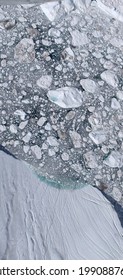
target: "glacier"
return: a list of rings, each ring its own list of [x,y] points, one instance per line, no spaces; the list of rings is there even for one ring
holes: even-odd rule
[[[0,214],[0,259],[17,260],[24,259],[35,260],[40,259],[47,260],[56,259],[60,260],[83,259],[123,259],[123,229],[117,214],[111,204],[103,194],[97,189],[89,185],[80,189],[61,189],[50,187],[49,183],[41,181],[24,162],[20,161],[4,151],[0,150]]]

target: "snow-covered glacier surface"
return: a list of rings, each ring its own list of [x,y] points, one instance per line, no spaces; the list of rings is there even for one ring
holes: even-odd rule
[[[86,188],[71,190],[52,188],[46,183],[40,181],[24,163],[18,160],[2,151],[0,151],[0,237],[0,259],[86,259],[123,259],[123,230],[117,215],[110,203],[102,194],[99,190],[88,185]]]

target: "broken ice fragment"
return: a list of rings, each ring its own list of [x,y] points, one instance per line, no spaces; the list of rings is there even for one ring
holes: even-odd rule
[[[114,187],[113,190],[113,196],[116,201],[120,201],[122,197],[122,194],[120,190],[116,187]]]
[[[66,13],[70,13],[73,9],[74,10],[75,7],[74,6],[73,1],[69,0],[65,1],[67,0],[62,0],[62,4]]]
[[[16,45],[15,50],[14,58],[20,63],[30,63],[35,59],[35,55],[34,44],[33,40],[29,38],[30,39],[26,38],[24,38]]]
[[[99,145],[107,140],[107,136],[105,131],[101,130],[95,130],[91,132],[90,131],[89,136],[96,145]]]
[[[37,159],[41,159],[41,155],[42,156],[40,147],[37,145],[33,145],[35,146],[31,146],[31,149],[33,153],[34,153]]]
[[[101,74],[101,79],[103,80],[109,85],[115,88],[118,86],[118,79],[116,74],[112,71],[107,70],[105,71]]]
[[[108,165],[109,167],[116,168],[116,167],[121,168],[123,165],[123,154],[118,151],[112,151],[108,157],[104,160],[104,164]]]
[[[93,151],[88,151],[88,152],[84,154],[84,156],[86,163],[87,167],[91,168],[94,169],[92,168],[97,168],[98,166],[97,162],[96,157]]]
[[[80,79],[80,84],[81,84],[85,91],[92,93],[95,93],[97,86],[95,82],[93,80],[89,79],[82,79],[81,81]]]
[[[59,3],[56,1],[51,2],[53,3],[49,2],[51,3],[45,3],[40,5],[41,8],[43,12],[50,21],[54,21],[56,17],[60,7]]]
[[[39,127],[40,125],[40,127],[43,126],[43,125],[46,121],[47,120],[46,117],[41,117],[38,121],[37,123]]]
[[[75,47],[80,47],[89,43],[89,40],[86,33],[82,32],[81,32],[78,30],[72,30],[70,31],[72,38],[72,45]]]
[[[123,91],[121,91],[119,90],[116,94],[118,99],[123,100]]]
[[[11,133],[17,134],[15,133],[17,133],[17,129],[16,125],[12,124],[11,123],[10,128]]]
[[[112,109],[117,110],[121,108],[119,101],[115,98],[112,98],[111,103],[111,107]]]
[[[114,47],[121,48],[123,47],[123,40],[121,38],[117,38],[115,37],[113,38],[112,38],[110,42]]]
[[[62,87],[64,88],[55,89],[57,90],[52,90],[48,91],[47,96],[51,102],[52,102],[63,108],[76,108],[81,106],[82,104],[82,94],[77,88],[71,87]]]
[[[80,173],[82,172],[82,168],[81,164],[77,163],[79,164],[76,163],[74,164],[72,164],[71,167],[75,172]]]
[[[2,132],[6,131],[6,127],[4,125],[0,125],[0,132]]]
[[[25,120],[26,113],[22,110],[20,109],[21,110],[16,110],[14,113],[15,115],[20,116],[21,120]]]
[[[23,138],[22,140],[26,143],[28,143],[29,142],[32,135],[29,131]]]
[[[62,57],[64,60],[73,61],[74,59],[74,53],[70,47],[67,48],[66,47],[62,53]]]
[[[84,12],[86,12],[87,9],[91,3],[91,0],[73,0],[73,2],[76,8],[81,11]]]
[[[81,137],[79,133],[75,131],[70,131],[69,133],[72,141],[75,148],[80,148],[81,146]]]
[[[44,89],[48,89],[51,85],[52,81],[52,76],[48,75],[45,75],[41,77],[37,80],[37,85],[42,88]]]
[[[51,146],[59,146],[59,144],[57,140],[54,136],[51,136],[47,137],[47,143]]]

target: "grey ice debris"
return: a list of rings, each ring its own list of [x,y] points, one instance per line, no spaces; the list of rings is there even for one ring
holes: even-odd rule
[[[122,139],[123,139],[123,131],[121,129],[118,133],[118,137]]]
[[[6,131],[6,126],[4,125],[0,125],[0,132],[2,132]]]
[[[117,91],[116,95],[118,99],[122,100],[123,102],[123,91],[119,91],[121,90]]]
[[[80,47],[85,45],[89,43],[89,40],[87,34],[84,32],[80,32],[80,31],[76,29],[77,30],[71,30],[70,33],[72,37],[72,45],[76,47]]]
[[[91,3],[91,0],[73,0],[73,2],[76,8],[81,11],[84,12],[86,12],[87,9]]]
[[[52,130],[52,127],[50,123],[48,123],[50,122],[46,123],[45,128],[45,130],[50,131]]]
[[[24,145],[23,148],[24,153],[26,153],[27,154],[29,150],[29,146],[28,145]]]
[[[20,116],[21,120],[23,120],[24,122],[26,114],[23,110],[19,109],[21,110],[16,110],[14,113],[14,115]]]
[[[113,37],[110,41],[111,44],[115,47],[119,48],[119,49],[123,47],[123,39],[115,37]]]
[[[65,118],[67,121],[72,120],[75,116],[75,112],[73,111],[69,111],[65,117]]]
[[[84,157],[87,167],[94,169],[92,168],[97,168],[98,166],[97,160],[95,155],[93,151],[88,151],[88,152],[84,154]]]
[[[81,143],[82,145],[81,140],[82,142],[81,136],[78,132],[70,130],[69,133],[70,136],[74,146],[74,148],[81,148]]]
[[[48,149],[48,154],[50,157],[55,156],[56,152],[55,153],[54,149],[50,148],[52,149]]]
[[[104,164],[107,165],[112,168],[117,168],[115,167],[121,168],[123,165],[123,152],[116,151],[112,151],[108,157],[104,160]]]
[[[21,6],[25,9],[29,9],[35,6],[37,4],[21,4]]]
[[[13,28],[16,24],[16,23],[15,19],[7,19],[9,20],[5,20],[3,23],[3,27],[7,30],[9,30]],[[1,24],[0,23],[0,25],[1,25]]]
[[[97,88],[97,87],[96,83],[92,80],[87,78],[88,79],[81,79],[80,82],[81,86],[83,87],[85,91],[92,93],[96,93],[95,92]]]
[[[101,75],[101,79],[103,80],[109,85],[115,88],[118,86],[118,81],[119,83],[117,75],[112,71],[108,70],[104,71]]]
[[[120,190],[116,187],[113,188],[113,193],[112,191],[114,199],[119,202],[121,200],[122,196],[122,194]]]
[[[24,38],[16,45],[15,49],[14,58],[20,63],[31,63],[35,58],[34,42],[33,41],[31,38]]]
[[[53,136],[48,136],[47,139],[47,143],[51,146],[57,146],[55,147],[59,146],[59,143],[57,139]]]
[[[69,154],[65,152],[64,151],[61,155],[62,160],[64,161],[68,161],[69,159]]]
[[[121,108],[119,101],[115,98],[112,98],[111,103],[111,107],[112,109],[117,110]]]
[[[26,143],[28,143],[30,140],[32,135],[29,131],[23,138],[22,140]]]
[[[50,43],[52,42],[46,39],[42,39],[42,44],[45,46],[49,46],[47,47],[51,46],[52,43]]]
[[[3,12],[2,8],[0,8],[0,22],[4,21],[6,19],[6,15],[4,11]]]
[[[23,130],[26,126],[28,124],[28,120],[24,121],[19,124],[19,129]]]
[[[74,59],[74,53],[70,47],[67,47],[67,49],[66,47],[62,53],[62,57],[64,60],[73,61]]]
[[[50,87],[52,83],[52,76],[50,75],[44,75],[40,77],[37,81],[37,85],[42,88],[45,89],[51,88]]]
[[[60,30],[59,30],[55,28],[51,27],[48,32],[48,35],[55,38],[59,38],[61,34]]]
[[[42,150],[47,150],[48,148],[47,144],[45,143],[43,143],[42,146]]]
[[[112,69],[114,66],[114,64],[112,63],[113,62],[108,60],[104,62],[103,67],[108,70]]]
[[[81,164],[77,163],[74,164],[73,165],[72,163],[71,168],[78,173],[81,173],[82,172],[82,168]]]
[[[60,107],[65,108],[76,108],[81,106],[82,104],[82,92],[80,92],[77,88],[71,87],[64,87],[53,90],[48,91],[47,96],[51,102],[55,103],[56,104]]]
[[[1,67],[6,67],[6,59],[3,59],[1,62]]]
[[[93,131],[89,133],[89,136],[93,142],[97,145],[99,145],[106,141],[107,139],[107,135],[106,131],[100,129],[98,130],[93,130]]]
[[[44,125],[43,124],[47,121],[47,118],[45,117],[41,117],[38,121],[37,123],[39,127],[40,125],[40,127]]]
[[[60,5],[58,1],[53,1],[53,2],[41,4],[40,6],[43,12],[50,21],[54,21],[57,15],[60,8]]]
[[[89,124],[90,123],[92,128],[95,130],[97,129],[95,128],[101,128],[102,126],[102,117],[100,113],[98,112],[99,113],[95,112],[91,115],[90,116],[88,119]]]
[[[11,124],[10,127],[10,131],[11,133],[16,134],[17,132],[17,126],[13,124]]]
[[[40,147],[38,145],[35,145],[31,146],[31,149],[32,151],[35,155],[37,159],[41,159],[42,155]]]
[[[66,13],[70,13],[73,9],[74,11],[75,5],[74,7],[73,1],[69,0],[65,1],[67,0],[62,0],[62,6],[63,6]]]

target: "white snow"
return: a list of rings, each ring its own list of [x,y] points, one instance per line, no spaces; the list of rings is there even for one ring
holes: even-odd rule
[[[71,87],[64,87],[54,90],[49,90],[47,94],[48,97],[50,101],[54,103],[63,108],[76,108],[81,106],[82,104],[82,92],[80,92],[77,88]]]
[[[72,190],[59,189],[52,187],[48,184],[40,181],[24,163],[15,159],[1,151],[0,152],[0,211],[1,215],[0,224],[0,259],[7,259],[12,260],[21,259],[38,260],[55,259],[76,259],[103,259],[105,260],[112,259],[116,260],[123,259],[123,230],[115,210],[98,189],[88,186],[81,189]]]

